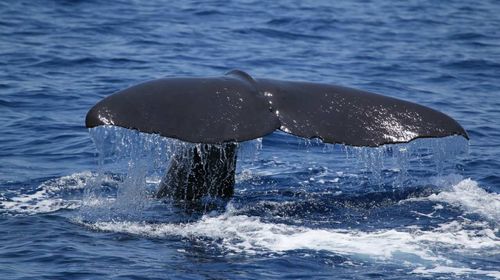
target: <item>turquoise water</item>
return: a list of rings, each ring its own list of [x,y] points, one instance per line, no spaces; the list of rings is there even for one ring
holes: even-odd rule
[[[259,1],[210,1],[206,2],[118,1],[15,1],[0,3],[0,269],[0,279],[171,279],[259,279],[263,278],[416,279],[498,279],[500,262],[500,84],[500,4],[495,1],[465,2],[408,1],[400,4],[389,1],[290,1],[278,3]],[[460,138],[423,139],[410,143],[368,150],[306,141],[279,132],[241,145],[235,194],[229,204],[194,212],[151,198],[168,160],[168,149],[182,144],[177,141],[115,128],[85,129],[84,120],[87,110],[103,97],[141,81],[168,76],[217,76],[236,67],[256,77],[333,83],[381,93],[432,107],[455,118],[470,133],[469,143]]]

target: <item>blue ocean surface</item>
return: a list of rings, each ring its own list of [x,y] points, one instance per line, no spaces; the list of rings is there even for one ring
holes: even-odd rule
[[[386,1],[266,1],[252,0],[230,1],[82,1],[74,0],[30,1],[0,1],[0,279],[438,279],[500,279],[500,16],[500,2],[495,0],[473,1]],[[255,77],[340,84],[415,102],[443,112],[457,120],[469,133],[470,141],[457,137],[415,140],[409,143],[372,148],[356,148],[302,139],[279,132],[240,145],[234,197],[226,204],[194,210],[153,198],[172,151],[184,142],[115,127],[84,128],[84,118],[89,108],[107,95],[140,82],[161,77],[220,75],[236,67]]]

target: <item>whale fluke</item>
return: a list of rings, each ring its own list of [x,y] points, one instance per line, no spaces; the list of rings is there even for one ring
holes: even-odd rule
[[[459,135],[469,139],[466,131],[452,118],[435,110],[413,103],[360,90],[339,86],[315,83],[285,81],[266,79],[254,79],[244,71],[234,70],[221,77],[197,78],[168,78],[149,81],[118,92],[100,101],[86,115],[86,126],[90,128],[102,125],[113,125],[191,142],[199,144],[194,148],[176,151],[159,186],[156,197],[168,196],[180,201],[199,201],[206,196],[229,198],[233,193],[238,142],[254,139],[271,133],[277,129],[305,138],[319,138],[328,143],[338,143],[355,146],[377,146],[385,144],[408,142],[417,138]]]
[[[252,79],[238,75],[229,74],[221,77],[203,78],[168,78],[149,81],[118,92],[104,99],[95,105],[88,113],[86,119],[86,126],[89,128],[101,125],[113,125],[136,130],[147,133],[155,133],[164,136],[190,142],[211,144],[229,142],[238,142],[253,139],[270,133],[279,127],[279,121],[269,109],[267,101],[259,92]]]
[[[413,103],[365,91],[340,86],[316,83],[284,81],[268,79],[254,79],[244,71],[234,70],[221,77],[197,78],[166,78],[149,81],[118,92],[104,99],[91,108],[86,117],[86,126],[90,128],[101,125],[113,125],[178,139],[195,143],[218,144],[228,142],[239,142],[261,137],[270,133],[277,129],[305,138],[319,138],[328,143],[336,143],[357,146],[379,146],[385,144],[408,142],[417,138],[441,137],[459,135],[469,139],[466,131],[452,118],[438,111]]]
[[[157,199],[167,196],[188,201],[198,200],[207,195],[214,197],[225,198],[229,198],[233,195],[234,191],[237,151],[237,143],[226,143],[221,145],[217,145],[201,144],[194,147],[181,150],[174,154],[170,161],[166,172],[159,185],[156,195]]]

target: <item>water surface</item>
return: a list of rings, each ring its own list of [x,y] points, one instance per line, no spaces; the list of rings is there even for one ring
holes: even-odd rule
[[[497,80],[500,75],[500,4],[495,1],[470,2],[394,1],[290,1],[283,3],[264,1],[107,1],[15,1],[0,3],[0,223],[0,279],[80,279],[113,278],[126,279],[159,278],[213,279],[296,278],[382,279],[439,278],[500,279],[500,175],[500,87]],[[325,82],[355,87],[423,104],[452,116],[464,126],[472,139],[468,144],[460,138],[422,139],[409,144],[370,149],[351,148],[301,140],[280,132],[241,146],[235,197],[226,205],[192,213],[169,202],[151,198],[168,160],[168,147],[182,145],[174,140],[109,127],[89,132],[83,125],[86,111],[102,97],[139,82],[160,77],[219,75],[233,68],[243,69],[255,77]]]

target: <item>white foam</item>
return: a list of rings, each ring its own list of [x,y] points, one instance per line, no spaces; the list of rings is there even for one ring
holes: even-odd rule
[[[463,209],[468,212],[476,213],[492,221],[500,222],[500,194],[490,193],[479,187],[477,182],[470,179],[465,179],[455,185],[450,190],[439,192],[441,193],[429,195],[428,199],[432,201],[442,201]]]
[[[478,214],[495,223],[500,223],[500,194],[490,193],[481,188],[476,181],[469,179],[464,179],[440,192],[423,198],[413,198],[401,201],[401,203],[426,200],[441,202],[445,202],[455,207],[461,208],[463,210],[468,213],[473,213]]]
[[[62,191],[83,190],[89,180],[95,176],[90,172],[88,171],[65,176],[43,182],[33,194],[22,194],[0,201],[0,210],[13,214],[26,214],[30,215],[37,214],[54,212],[63,209],[77,209],[81,204],[81,200],[64,199],[58,196]]]
[[[158,238],[173,236],[188,238],[208,238],[220,243],[223,248],[232,251],[252,254],[265,251],[279,252],[302,249],[311,250],[324,250],[344,255],[359,255],[381,260],[392,259],[396,256],[406,255],[410,260],[414,258],[431,261],[446,260],[439,253],[439,248],[451,249],[457,252],[469,252],[473,250],[489,250],[493,253],[500,253],[500,240],[496,237],[494,232],[483,224],[475,224],[473,230],[465,229],[463,225],[455,221],[444,224],[434,230],[426,231],[411,227],[398,230],[394,229],[369,232],[350,230],[328,229],[316,229],[280,224],[262,222],[259,217],[251,217],[243,215],[232,215],[230,211],[223,215],[215,217],[206,216],[197,222],[180,224],[165,223],[161,224],[122,221],[100,222],[85,225],[94,229],[106,231],[119,232]],[[481,230],[476,229],[481,226]]]
[[[484,275],[498,278],[500,272],[469,268],[465,268],[451,260],[449,255],[472,255],[486,251],[493,256],[500,254],[500,240],[486,222],[456,221],[445,223],[432,230],[424,230],[414,226],[398,229],[388,229],[373,231],[311,228],[275,223],[264,222],[258,217],[239,215],[231,209],[219,216],[204,216],[201,220],[190,223],[154,223],[123,221],[115,221],[88,223],[80,222],[96,230],[124,233],[156,238],[178,237],[192,239],[201,239],[205,242],[210,242],[231,254],[234,253],[253,254],[282,253],[294,250],[303,250],[326,251],[351,258],[372,259],[376,261],[404,263],[405,266],[414,267],[413,274],[424,274],[443,273],[461,275]]]
[[[439,265],[432,268],[418,267],[411,272],[417,274],[427,275],[438,274],[453,274],[459,276],[467,275],[471,274],[478,275],[483,275],[495,278],[496,279],[500,279],[500,271],[474,269],[463,267],[457,267],[443,266]]]

